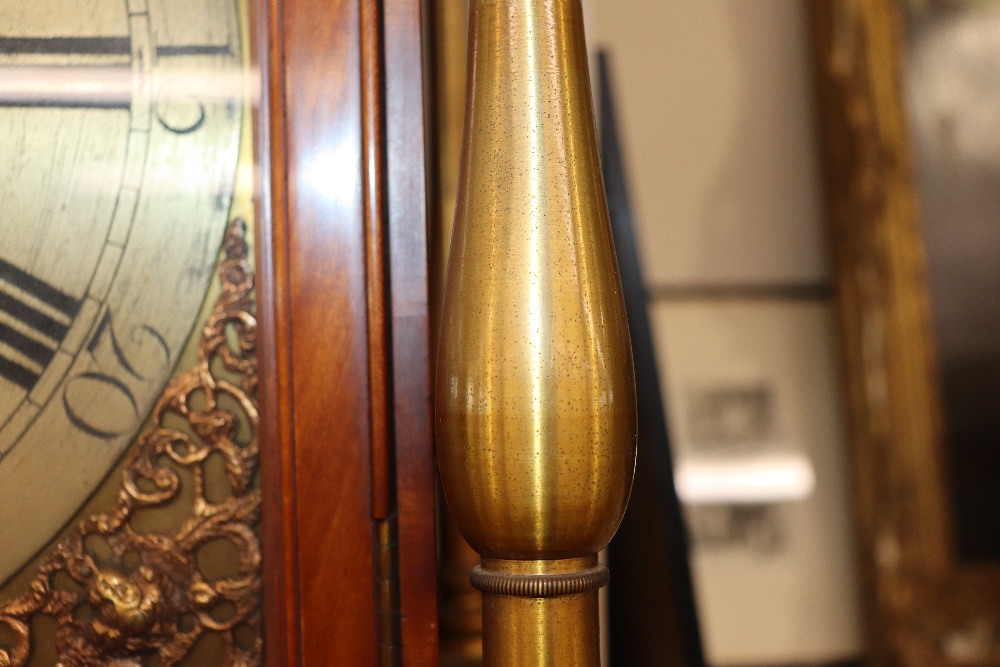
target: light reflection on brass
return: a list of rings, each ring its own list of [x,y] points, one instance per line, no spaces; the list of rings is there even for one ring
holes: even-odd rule
[[[540,665],[577,666],[596,666],[600,664],[598,601],[598,590],[584,583],[585,592],[556,596],[534,597],[527,595],[511,596],[491,593],[487,584],[483,593],[484,651],[489,664],[528,666]],[[559,574],[571,582],[573,573],[603,571],[606,580],[607,570],[598,564],[597,555],[584,558],[549,561],[524,561],[483,559],[482,571],[503,575],[521,575],[519,579],[511,578],[505,582],[519,584],[531,581],[533,575],[546,574],[554,581]]]
[[[479,574],[506,576],[514,590],[535,586],[538,575],[552,582],[554,592],[596,562],[596,553],[608,544],[624,513],[635,463],[636,412],[631,353],[600,168],[579,0],[477,0],[473,4],[471,64],[459,197],[447,281],[437,380],[437,428],[441,475],[448,503],[464,536],[484,558]],[[484,658],[487,665],[598,665],[597,579],[590,579],[577,594],[534,598],[487,591],[484,597]]]

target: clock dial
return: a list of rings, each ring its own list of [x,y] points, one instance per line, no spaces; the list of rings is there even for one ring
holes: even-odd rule
[[[7,578],[56,533],[105,476],[139,428],[170,375],[203,302],[232,202],[243,112],[240,24],[237,0],[0,0],[0,215],[4,216],[0,245],[0,545],[0,582]]]

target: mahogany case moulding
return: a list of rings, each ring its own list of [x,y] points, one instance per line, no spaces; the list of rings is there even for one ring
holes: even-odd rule
[[[265,76],[265,98],[260,110],[262,182],[258,293],[262,332],[262,413],[267,440],[263,463],[265,563],[266,654],[268,665],[369,665],[398,654],[404,667],[437,665],[436,570],[428,319],[426,118],[421,3],[417,0],[256,0],[258,64]],[[389,639],[380,620],[377,525],[394,519],[398,527],[396,630]]]

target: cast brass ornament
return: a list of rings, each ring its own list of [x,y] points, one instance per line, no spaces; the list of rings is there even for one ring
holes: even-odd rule
[[[618,529],[629,495],[636,457],[636,403],[630,341],[600,167],[580,0],[473,0],[468,100],[456,217],[445,292],[436,389],[436,426],[441,477],[446,499],[462,534],[483,558],[471,579],[483,592],[484,661],[487,666],[599,666],[598,590],[609,576],[597,556]]]
[[[164,667],[178,664],[206,632],[219,633],[224,645],[226,667],[261,665],[261,551],[257,533],[261,496],[255,480],[258,463],[258,438],[256,326],[245,223],[238,220],[230,224],[224,239],[224,258],[218,270],[223,289],[201,333],[198,365],[171,381],[154,406],[150,426],[133,443],[126,456],[122,489],[113,510],[85,519],[43,560],[27,594],[0,606],[0,626],[6,626],[17,640],[13,648],[0,649],[0,667],[22,667],[29,661],[33,618],[47,614],[58,622],[56,641],[60,667],[139,667],[148,656],[156,654]],[[177,530],[162,534],[144,531],[133,525],[137,512],[181,502],[182,472],[191,475],[193,496],[190,511]],[[212,541],[227,540],[238,552],[238,566],[221,578],[206,578],[199,566],[199,551]],[[229,487],[225,498],[207,490],[205,464],[213,456],[221,457]],[[96,554],[92,542],[104,542],[111,556]]]

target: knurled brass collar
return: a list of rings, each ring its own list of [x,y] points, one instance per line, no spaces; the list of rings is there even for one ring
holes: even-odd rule
[[[470,575],[471,584],[483,593],[531,598],[549,598],[573,595],[599,590],[609,582],[610,574],[608,568],[601,563],[587,569],[575,572],[552,574],[523,574],[491,571],[484,569],[482,565],[475,566]]]

